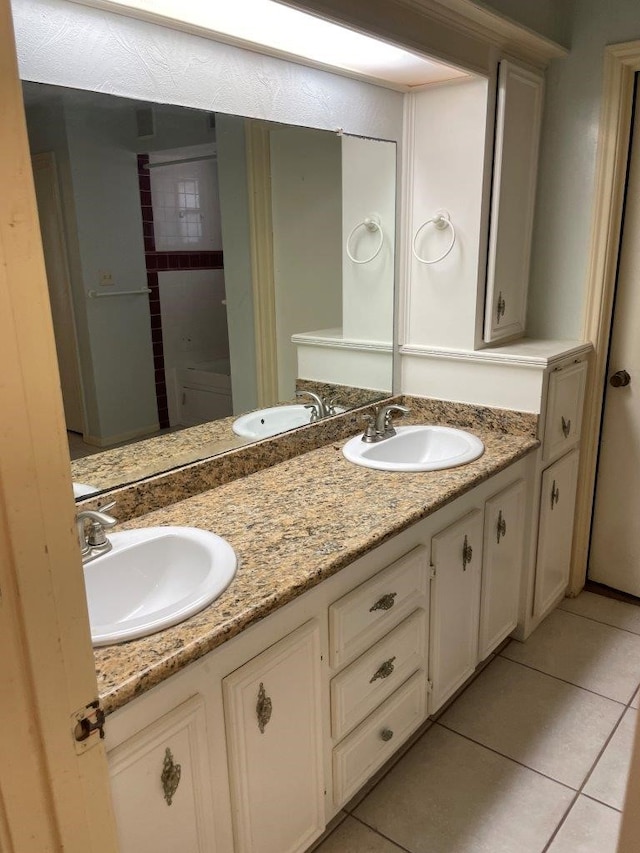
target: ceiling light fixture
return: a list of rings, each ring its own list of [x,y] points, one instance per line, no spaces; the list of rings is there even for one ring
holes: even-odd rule
[[[177,0],[79,0],[85,4],[161,23],[171,23],[178,28],[184,28],[273,55],[283,55],[307,64],[343,70],[352,75],[391,85],[395,88],[408,89],[425,84],[468,76],[460,70],[431,60],[394,45],[270,0],[213,0],[190,0],[184,3]]]

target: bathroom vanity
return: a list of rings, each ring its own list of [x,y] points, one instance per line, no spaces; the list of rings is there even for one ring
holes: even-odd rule
[[[335,815],[456,692],[510,634],[524,638],[563,596],[568,582],[586,356],[557,358],[544,373],[542,416],[413,399],[407,422],[447,421],[478,435],[486,452],[473,463],[442,471],[414,473],[381,472],[352,464],[343,457],[341,439],[127,522],[122,527],[186,524],[215,531],[232,544],[240,561],[237,576],[227,591],[206,610],[159,634],[95,651],[101,702],[107,712],[106,739],[116,816],[122,851],[141,849],[262,853],[303,853]]]
[[[337,442],[131,521],[124,527],[185,523],[214,530],[231,542],[239,558],[239,571],[231,587],[208,609],[172,629],[126,644],[95,651],[102,703],[107,711],[106,740],[122,851],[146,848],[229,851],[305,851],[337,812],[464,683],[518,623],[521,576],[528,578],[538,445],[534,417],[476,411],[475,424],[464,426],[484,440],[485,454],[474,463],[447,471],[410,474],[372,471],[347,462]]]

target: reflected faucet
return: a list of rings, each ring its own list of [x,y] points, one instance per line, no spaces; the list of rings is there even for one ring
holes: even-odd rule
[[[310,422],[315,422],[320,419],[326,417],[329,413],[329,409],[321,396],[313,392],[305,390],[296,390],[296,398],[306,397],[310,398],[313,402],[309,404],[305,404],[305,408],[309,408],[311,411],[311,415]],[[328,405],[332,408],[332,404]]]
[[[105,530],[114,527],[118,521],[104,511],[86,509],[77,513],[76,518],[77,530],[83,563],[84,564],[111,550],[112,546],[106,535]],[[115,505],[115,501],[102,508],[104,510],[111,510]],[[87,528],[84,522],[90,522]]]

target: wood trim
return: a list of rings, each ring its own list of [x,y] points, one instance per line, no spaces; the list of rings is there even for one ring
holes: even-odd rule
[[[594,348],[585,400],[571,572],[568,593],[574,596],[583,588],[586,577],[602,411],[621,231],[626,175],[629,149],[635,73],[640,70],[640,40],[605,48],[604,78],[595,185],[595,205],[591,241],[592,250],[589,263],[587,301],[583,326],[583,338],[592,342]]]
[[[3,452],[0,456],[0,642],[0,681],[3,685],[2,725],[0,729],[0,835],[7,850],[40,853],[64,849],[106,852],[117,850],[103,745],[99,741],[78,756],[72,734],[72,714],[98,695],[79,552],[74,529],[75,514],[67,444],[52,325],[9,1],[0,0],[0,101],[4,108],[0,129],[0,180],[3,190],[0,196],[0,361],[3,367],[0,389],[0,432]]]
[[[406,227],[398,227],[397,250],[399,254],[398,265],[398,319],[397,342],[400,347],[409,341],[410,334],[411,300],[412,295],[411,280],[412,253],[411,248],[413,238],[414,216],[415,126],[416,102],[415,95],[407,94],[404,99],[403,111],[402,160],[403,167],[400,175],[399,196],[400,226],[403,221]]]
[[[474,53],[472,46],[463,44],[463,38],[499,47],[513,56],[529,61],[537,67],[544,68],[553,59],[564,57],[569,53],[567,48],[489,9],[481,7],[473,0],[369,0],[363,16],[361,0],[282,0],[288,5],[304,10],[313,11],[325,18],[357,28],[378,36],[383,39],[415,48],[434,48],[434,54],[446,61],[455,61],[454,53]],[[396,16],[390,10],[390,6],[396,6]]]
[[[248,119],[245,123],[245,134],[247,150],[247,180],[249,200],[249,220],[256,361],[257,401],[259,406],[271,405],[278,397],[277,340],[272,223],[270,152],[269,129],[264,123]]]

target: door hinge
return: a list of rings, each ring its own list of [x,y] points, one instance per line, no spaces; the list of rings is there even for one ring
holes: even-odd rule
[[[431,564],[429,568],[429,579],[435,579],[436,577],[436,568],[435,566]]]
[[[433,693],[433,682],[430,678],[426,680],[427,689],[427,693],[429,694]]]
[[[72,715],[72,728],[77,751],[82,752],[90,745],[92,745],[99,740],[104,739],[105,735],[104,727],[105,721],[105,714],[101,706],[99,699],[95,699],[84,707]],[[90,737],[96,733],[100,734],[98,739]]]

